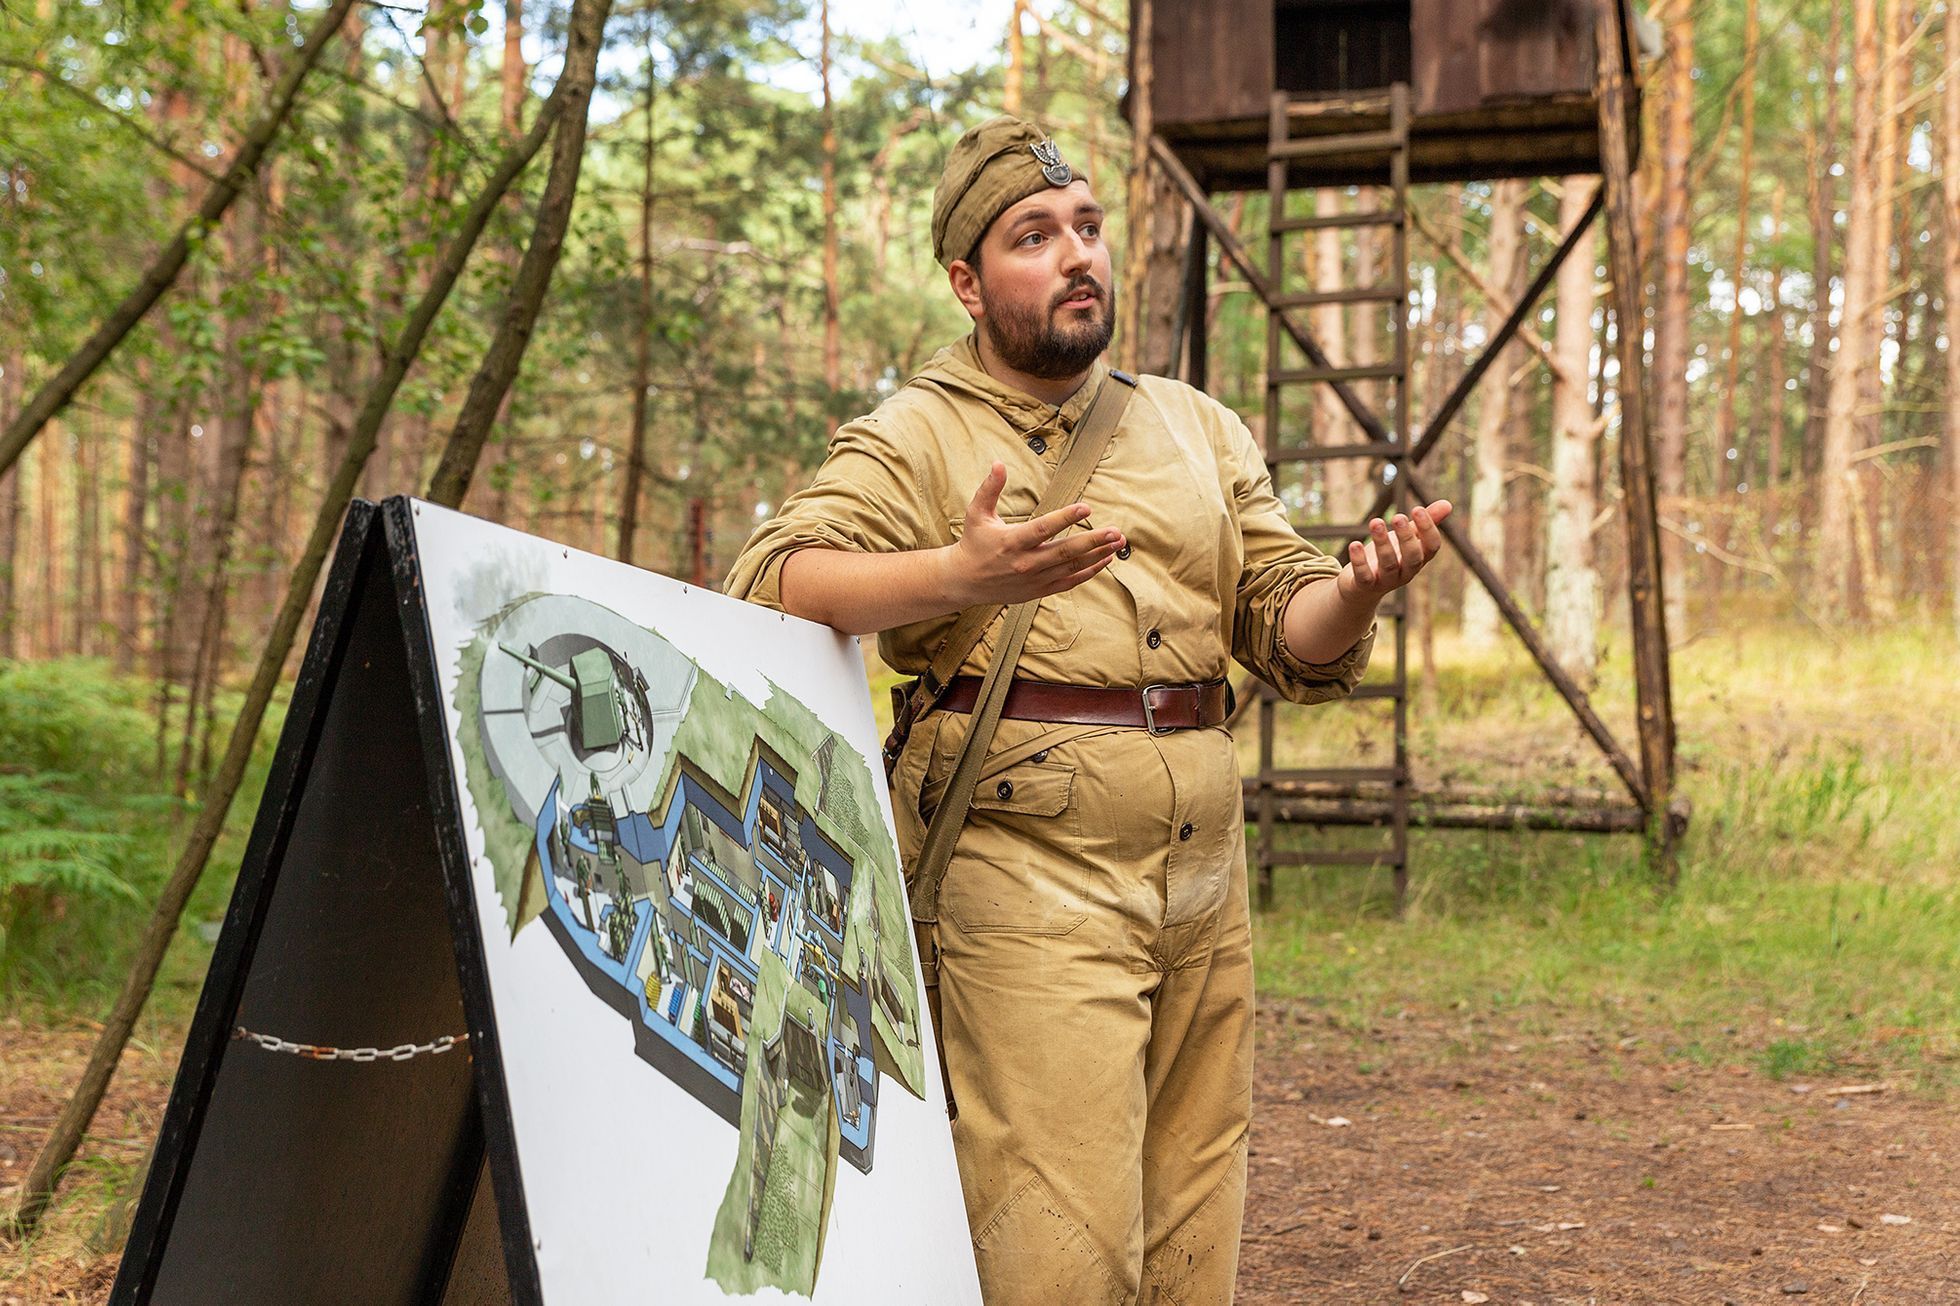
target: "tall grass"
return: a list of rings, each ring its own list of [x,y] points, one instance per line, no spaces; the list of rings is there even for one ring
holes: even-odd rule
[[[1949,981],[1960,961],[1960,818],[1960,690],[1942,634],[1901,628],[1842,643],[1812,630],[1774,628],[1694,642],[1678,652],[1674,670],[1681,753],[1680,788],[1695,805],[1675,893],[1662,893],[1646,872],[1634,837],[1427,831],[1414,834],[1408,912],[1395,920],[1384,877],[1351,871],[1281,872],[1277,907],[1255,927],[1263,991],[1323,1008],[1339,1022],[1366,1029],[1402,1010],[1502,1015],[1510,1026],[1589,1025],[1662,1036],[1681,1051],[1756,1060],[1773,1071],[1873,1064],[1948,1079],[1960,1034],[1960,992]],[[1611,782],[1566,712],[1518,657],[1473,655],[1443,642],[1437,697],[1421,724],[1417,775],[1432,782],[1474,757],[1480,783],[1507,777],[1523,792],[1540,783]],[[1625,661],[1608,659],[1594,697],[1609,718],[1632,719]],[[1294,747],[1326,747],[1352,727],[1308,717],[1289,724],[1320,736]],[[1373,832],[1335,832],[1323,837],[1365,842]]]

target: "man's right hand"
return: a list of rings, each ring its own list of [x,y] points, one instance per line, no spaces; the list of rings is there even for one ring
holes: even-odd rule
[[[1127,543],[1121,532],[1109,527],[1078,531],[1073,529],[1091,516],[1086,504],[1077,503],[1022,523],[1005,523],[998,514],[999,499],[1006,483],[1005,465],[996,461],[967,506],[961,539],[947,551],[948,587],[961,609],[983,603],[1015,604],[1066,591],[1095,576]]]

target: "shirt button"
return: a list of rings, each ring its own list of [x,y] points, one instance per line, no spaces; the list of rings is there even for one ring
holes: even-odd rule
[[[1159,630],[1153,628],[1147,633],[1146,642],[1149,648],[1156,649],[1162,644],[1162,638]]]
[[[1131,555],[1131,546],[1125,544],[1116,552],[1116,557],[1120,559],[1127,560]]]
[[[1048,444],[1041,435],[1030,436],[1026,443],[1029,449],[1038,455],[1045,453]]]
[[[1035,763],[1040,763],[1045,762],[1048,756],[1048,750],[1044,749],[1033,754],[1030,760]]]
[[[1011,798],[1013,791],[1013,784],[1009,781],[1003,780],[996,786],[996,792],[998,799],[1005,801]]]
[[[1188,841],[1192,836],[1194,832],[1194,824],[1187,822],[1180,827],[1178,836],[1181,841]]]

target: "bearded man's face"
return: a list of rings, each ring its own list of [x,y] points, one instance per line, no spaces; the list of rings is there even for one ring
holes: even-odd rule
[[[1053,188],[1015,204],[989,227],[973,260],[981,305],[980,324],[1000,361],[1028,375],[1046,380],[1060,380],[1086,371],[1108,346],[1114,329],[1116,302],[1109,250],[1102,237],[1103,208],[1095,202],[1086,182],[1078,180],[1067,187]]]

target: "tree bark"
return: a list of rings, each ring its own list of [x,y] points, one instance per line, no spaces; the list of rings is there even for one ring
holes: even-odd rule
[[[639,208],[640,248],[631,425],[615,556],[629,564],[633,562],[645,464],[653,325],[652,254],[651,246],[655,167],[655,68],[652,49],[649,44],[643,105],[645,138],[642,147],[643,174]]]
[[[1663,512],[1677,512],[1686,484],[1690,304],[1688,278],[1690,231],[1689,170],[1693,155],[1694,46],[1691,7],[1683,5],[1668,19],[1658,138],[1661,166],[1658,225],[1659,293],[1654,332],[1653,366],[1655,399],[1656,492]],[[1667,589],[1667,625],[1674,630],[1686,630],[1685,546],[1677,536],[1667,532],[1661,538],[1663,573],[1681,579]]]
[[[1821,458],[1815,580],[1820,595],[1838,612],[1856,612],[1859,596],[1856,592],[1850,479],[1855,473],[1851,455],[1866,443],[1859,403],[1865,370],[1876,366],[1876,302],[1878,294],[1877,169],[1878,26],[1875,0],[1853,0],[1852,142],[1847,169],[1850,196],[1845,247],[1842,315],[1837,353],[1832,365]]]
[[[54,415],[59,412],[175,280],[187,260],[194,237],[214,226],[244,189],[296,101],[299,88],[347,16],[355,0],[334,0],[310,32],[305,45],[275,87],[269,105],[247,134],[222,178],[210,185],[198,209],[145,271],[138,284],[0,434],[0,471],[5,471]]]
[[[19,657],[16,575],[21,514],[20,470],[17,466],[0,473],[0,658]],[[24,368],[24,351],[16,334],[0,361],[0,427],[12,420],[20,401]]]
[[[461,221],[427,288],[406,320],[363,404],[270,630],[224,754],[181,853],[159,895],[123,987],[107,1017],[76,1090],[29,1169],[6,1227],[15,1238],[34,1229],[105,1094],[124,1047],[146,1002],[182,912],[203,871],[246,770],[265,713],[279,681],[341,519],[374,448],[379,427],[442,306],[503,195],[542,146],[564,103],[555,90],[524,139],[508,150]]]
[[[1513,375],[1523,360],[1523,345],[1512,342],[1480,385],[1480,403],[1474,437],[1474,473],[1469,502],[1469,531],[1474,544],[1510,580],[1505,535],[1504,508],[1507,434],[1513,419]],[[1495,292],[1485,304],[1486,338],[1493,337],[1527,282],[1523,252],[1526,182],[1504,179],[1493,184],[1487,285]],[[1467,646],[1482,649],[1496,645],[1501,617],[1491,596],[1479,584],[1466,585],[1461,628]]]
[[[1830,381],[1833,370],[1830,290],[1835,277],[1833,255],[1835,244],[1836,182],[1830,171],[1839,154],[1838,142],[1841,119],[1838,90],[1843,44],[1842,6],[1830,5],[1820,109],[1806,144],[1808,193],[1812,247],[1811,283],[1813,288],[1805,398],[1805,415],[1797,468],[1809,491],[1800,497],[1799,520],[1807,532],[1816,525],[1816,483],[1821,477]],[[1807,570],[1807,558],[1798,561]]]
[[[1945,77],[1941,110],[1943,158],[1942,191],[1944,225],[1944,315],[1947,346],[1945,351],[1944,454],[1949,483],[1948,534],[1948,598],[1955,631],[1960,633],[1960,532],[1951,517],[1960,507],[1960,5],[1949,3],[1944,20],[1944,51]]]
[[[532,232],[501,321],[475,376],[429,486],[428,499],[451,507],[460,505],[471,481],[490,425],[517,374],[561,251],[577,190],[596,65],[612,0],[576,0],[569,20],[567,52],[555,96],[560,106],[550,168]]]
[[[1122,368],[1135,373],[1144,348],[1145,296],[1152,198],[1149,145],[1154,129],[1152,106],[1153,80],[1153,0],[1133,0],[1133,27],[1130,37],[1132,58],[1130,95],[1132,130],[1125,225],[1127,249],[1119,293],[1125,306],[1118,350]]]
[[[1022,22],[1027,0],[1013,0],[1010,19],[1006,35],[1006,63],[1003,86],[1003,110],[1008,114],[1018,116],[1022,114],[1024,67],[1024,38]]]
[[[1746,475],[1742,470],[1743,456],[1736,449],[1738,436],[1736,395],[1740,387],[1741,336],[1744,313],[1742,297],[1749,247],[1748,230],[1755,136],[1756,106],[1756,71],[1759,43],[1758,0],[1745,0],[1743,67],[1740,76],[1740,138],[1736,202],[1734,255],[1731,270],[1733,303],[1728,322],[1723,386],[1718,405],[1716,463],[1718,470],[1726,466],[1728,474],[1717,490],[1731,492]]]
[[[833,436],[839,424],[836,407],[841,386],[840,285],[838,250],[836,165],[837,147],[831,79],[831,33],[829,0],[822,0],[820,62],[822,101],[821,165],[823,230],[822,259],[824,302],[823,333],[824,382],[829,393],[826,402],[826,431]]]
[[[1592,317],[1596,279],[1595,238],[1589,235],[1559,269],[1556,279],[1556,326],[1554,343],[1564,375],[1553,383],[1552,503],[1546,543],[1546,640],[1566,671],[1582,684],[1591,681],[1597,662],[1597,583],[1591,522],[1597,507],[1594,449],[1598,437],[1586,381],[1591,371]],[[1575,176],[1562,179],[1561,228],[1569,230],[1583,217],[1590,201],[1590,179]]]

